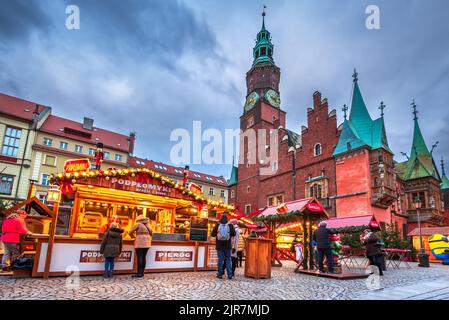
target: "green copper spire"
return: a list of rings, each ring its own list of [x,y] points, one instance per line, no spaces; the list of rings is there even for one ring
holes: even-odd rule
[[[441,160],[442,175],[442,179],[441,188],[442,190],[449,189],[449,180],[447,176],[446,176],[444,164],[444,160],[442,158]]]
[[[354,77],[354,85],[351,108],[349,119],[351,123],[357,132],[359,136],[366,144],[370,146],[372,142],[372,137],[371,133],[372,129],[372,120],[370,116],[359,88],[358,83],[358,74],[356,70],[354,70],[353,79]]]
[[[238,180],[238,166],[237,168],[234,164],[234,158],[233,156],[233,161],[232,166],[230,179],[228,179],[228,186],[232,186],[236,184],[237,184]]]
[[[410,154],[410,159],[408,160],[407,167],[404,177],[407,180],[414,179],[431,176],[439,180],[441,180],[430,151],[429,151],[423,137],[418,121],[418,113],[416,105],[413,100],[412,104],[414,119],[414,132],[412,146]]]
[[[265,17],[266,15],[265,10],[266,6],[265,5],[262,14],[263,20],[262,27],[259,33],[257,34],[256,45],[253,49],[253,59],[254,57],[253,65],[264,62],[270,62],[274,64],[273,55],[273,45],[271,41],[271,36],[269,31],[265,27]]]
[[[385,127],[384,118],[384,112],[385,106],[383,102],[379,108],[381,111],[381,117],[373,121],[366,106],[358,84],[358,74],[356,70],[354,70],[353,79],[354,84],[349,121],[346,114],[348,109],[346,105],[343,107],[344,117],[345,119],[339,141],[334,152],[334,156],[351,150],[357,147],[366,146],[372,149],[377,149],[382,148],[392,153],[389,147]]]

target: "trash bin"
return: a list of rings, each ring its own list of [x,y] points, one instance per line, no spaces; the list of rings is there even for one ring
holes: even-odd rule
[[[426,253],[419,253],[418,256],[419,263],[418,266],[421,267],[430,267],[429,260],[429,255]]]

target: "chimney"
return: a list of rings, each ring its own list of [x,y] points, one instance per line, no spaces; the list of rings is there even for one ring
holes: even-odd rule
[[[133,155],[134,149],[135,144],[136,134],[135,132],[131,132],[129,138],[128,137],[129,143],[129,154],[132,155]]]
[[[32,120],[32,130],[35,130],[37,127],[38,122],[40,113],[39,110],[39,106],[37,103],[35,106],[35,109],[33,113]]]
[[[315,109],[321,106],[321,93],[319,91],[315,91],[313,95],[313,101],[314,109]]]
[[[83,126],[84,129],[92,131],[93,129],[94,120],[90,118],[84,117]]]

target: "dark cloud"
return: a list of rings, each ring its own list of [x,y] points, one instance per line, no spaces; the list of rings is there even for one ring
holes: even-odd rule
[[[43,32],[49,30],[49,22],[48,17],[45,11],[38,1],[34,0],[1,0],[0,5],[0,45],[5,46],[16,40],[22,41],[28,38],[31,33],[39,31]]]

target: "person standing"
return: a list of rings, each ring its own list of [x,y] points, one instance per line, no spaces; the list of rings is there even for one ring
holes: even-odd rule
[[[20,236],[23,234],[32,234],[26,227],[25,219],[27,215],[26,211],[21,210],[17,210],[9,215],[3,222],[2,227],[2,235],[1,240],[3,243],[4,248],[4,252],[2,260],[2,267],[3,271],[9,271],[11,263],[20,256]]]
[[[144,273],[146,265],[146,256],[151,245],[151,238],[153,233],[149,224],[149,220],[143,215],[139,215],[136,220],[136,224],[129,230],[129,234],[131,237],[135,233],[136,235],[134,243],[135,250],[137,258],[137,274],[133,275],[133,277],[137,277],[139,278],[144,277]]]
[[[324,274],[324,257],[326,257],[328,268],[328,273],[334,273],[333,258],[331,249],[331,245],[330,236],[335,233],[331,229],[327,228],[327,222],[323,221],[319,223],[318,228],[313,235],[313,240],[316,241],[318,260],[319,271]]]
[[[118,223],[114,222],[110,224],[110,228],[105,232],[100,249],[100,253],[104,256],[105,260],[105,269],[104,278],[110,278],[113,276],[114,266],[114,262],[115,258],[121,254],[122,250],[122,243],[123,245],[122,236],[124,230],[120,229]]]
[[[382,246],[380,237],[374,232],[368,229],[365,229],[361,236],[361,242],[365,245],[366,249],[366,254],[369,260],[370,265],[378,267],[380,276],[383,276],[382,263],[383,256],[381,248]]]
[[[245,249],[245,242],[244,233],[242,229],[240,229],[240,231],[238,241],[237,254],[238,262],[237,266],[238,266],[242,267],[244,251]]]
[[[211,236],[216,238],[216,247],[218,258],[218,269],[217,278],[223,278],[224,272],[224,263],[226,266],[226,272],[229,280],[233,278],[232,267],[231,255],[232,245],[232,237],[235,237],[236,234],[234,226],[228,222],[225,212],[221,217],[220,221],[214,227],[212,231]]]
[[[238,262],[238,248],[239,240],[242,235],[241,234],[240,228],[238,227],[238,223],[237,219],[232,219],[230,222],[233,226],[236,234],[232,239],[231,259],[232,263],[232,275],[235,276],[235,272]]]

